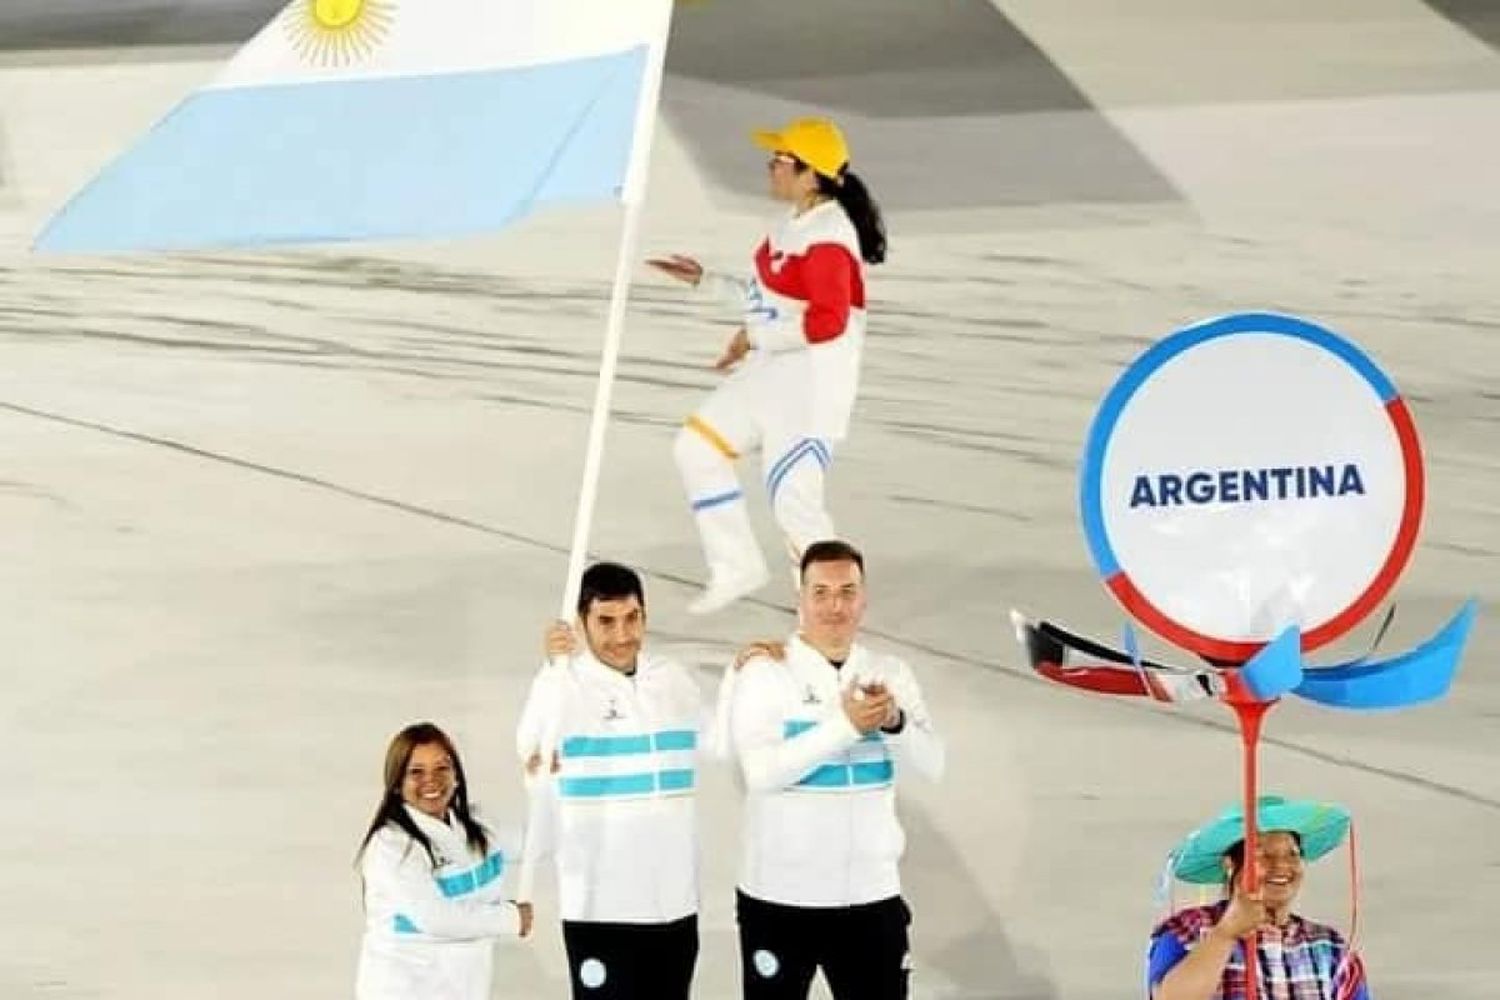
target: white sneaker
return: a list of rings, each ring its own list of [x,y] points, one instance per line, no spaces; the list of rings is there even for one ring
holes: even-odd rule
[[[687,607],[690,614],[703,615],[717,611],[758,590],[768,582],[770,576],[763,565],[752,569],[743,570],[730,575],[715,575],[705,589]]]

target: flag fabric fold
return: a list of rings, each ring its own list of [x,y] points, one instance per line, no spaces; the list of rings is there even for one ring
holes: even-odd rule
[[[1049,621],[1034,622],[1013,610],[1011,615],[1017,638],[1027,655],[1029,665],[1040,675],[1057,683],[1097,693],[1147,698],[1163,702],[1187,702],[1216,697],[1220,692],[1217,675],[1211,670],[1194,670],[1161,664],[1120,651],[1071,632]]]
[[[500,229],[545,204],[636,198],[644,182],[646,144],[638,140],[648,75],[659,63],[670,15],[670,0],[294,0],[227,64],[216,80],[191,95],[66,204],[35,241],[38,251],[97,253],[453,236]]]
[[[1330,707],[1366,711],[1404,708],[1437,700],[1447,694],[1455,677],[1463,650],[1477,614],[1478,603],[1471,599],[1465,603],[1450,621],[1433,637],[1407,652],[1379,661],[1367,657],[1348,663],[1307,670],[1294,692],[1301,697]]]
[[[1477,601],[1469,600],[1437,634],[1410,651],[1381,660],[1372,658],[1393,616],[1388,613],[1366,655],[1344,663],[1322,666],[1302,662],[1298,629],[1291,627],[1244,665],[1190,669],[1141,659],[1135,649],[1119,650],[1067,630],[1050,621],[1033,621],[1016,611],[1010,613],[1017,638],[1033,671],[1048,680],[1093,693],[1146,698],[1162,702],[1179,703],[1238,694],[1267,703],[1289,694],[1333,708],[1366,711],[1409,707],[1439,699],[1449,691],[1477,612]]]

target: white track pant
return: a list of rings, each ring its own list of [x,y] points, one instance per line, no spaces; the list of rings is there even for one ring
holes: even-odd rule
[[[674,456],[695,517],[708,567],[714,579],[731,579],[763,573],[766,564],[754,536],[735,462],[752,449],[760,448],[764,483],[777,521],[795,562],[810,543],[835,537],[832,521],[824,505],[824,476],[832,457],[831,442],[811,433],[809,371],[804,357],[799,352],[753,359],[727,377],[680,429],[674,445]]]

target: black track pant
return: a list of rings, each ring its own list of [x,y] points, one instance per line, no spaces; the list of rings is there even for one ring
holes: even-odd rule
[[[569,966],[573,1000],[688,1000],[699,947],[697,918],[695,914],[670,923],[644,924],[563,921],[563,935]]]
[[[821,968],[836,1000],[907,1000],[910,970],[908,927],[911,913],[899,895],[869,904],[834,908],[796,907],[759,900],[740,892],[737,901],[744,1000],[805,1000],[816,971]]]

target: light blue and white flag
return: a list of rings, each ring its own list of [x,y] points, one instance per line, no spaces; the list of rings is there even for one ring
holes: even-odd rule
[[[671,0],[295,0],[236,54],[213,83],[194,93],[71,200],[39,235],[35,249],[50,252],[114,252],[446,236],[494,230],[515,221],[540,205],[609,199],[638,200],[644,187],[645,159],[671,10]]]

